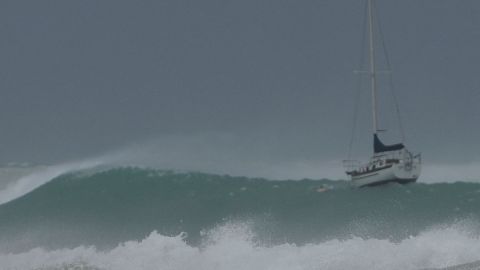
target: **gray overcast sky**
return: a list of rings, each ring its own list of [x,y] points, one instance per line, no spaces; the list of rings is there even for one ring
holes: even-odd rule
[[[23,1],[15,0],[0,2],[0,161],[55,162],[92,155],[133,143],[167,136],[226,133],[236,137],[247,147],[266,149],[272,158],[339,159],[345,157],[351,131],[354,97],[358,78],[351,72],[358,67],[363,29],[364,1],[350,0],[200,1]],[[379,0],[377,4],[393,71],[395,86],[410,148],[424,153],[424,159],[441,162],[467,162],[480,160],[480,51],[480,0],[403,0]],[[357,144],[371,146],[368,93],[365,89],[360,108]],[[383,113],[382,127],[390,128],[389,113]],[[395,131],[383,137],[388,142],[394,142]],[[383,105],[383,112],[389,112],[388,105]]]

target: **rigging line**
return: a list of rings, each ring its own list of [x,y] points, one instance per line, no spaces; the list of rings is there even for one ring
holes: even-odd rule
[[[398,100],[396,96],[393,81],[393,77],[391,71],[391,66],[384,37],[383,32],[381,25],[380,16],[378,16],[378,11],[375,2],[373,2],[373,7],[375,11],[375,14],[377,14],[377,22],[379,33],[380,39],[382,43],[382,46],[386,64],[387,65],[388,75],[389,86],[393,101],[394,101],[395,109],[398,123],[401,135],[402,142],[405,142],[405,136],[401,115]]]
[[[354,111],[351,136],[348,149],[348,154],[347,159],[350,160],[351,156],[354,138],[358,119],[358,115],[359,107],[362,85],[362,76],[357,76],[357,87],[355,96]],[[367,15],[366,17],[367,11],[367,4],[365,4],[364,12],[363,29],[360,58],[359,65],[361,71],[364,67],[365,57],[365,47],[366,35]]]

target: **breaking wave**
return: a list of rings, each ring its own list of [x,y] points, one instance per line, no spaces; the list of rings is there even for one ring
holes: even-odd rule
[[[0,264],[2,269],[120,269],[418,269],[439,268],[473,262],[480,259],[480,184],[463,182],[449,183],[398,185],[394,184],[375,188],[353,189],[346,181],[316,180],[274,181],[266,179],[186,172],[180,172],[132,167],[85,169],[67,172],[68,166],[40,176],[43,182],[28,186],[30,190],[11,196],[12,200],[0,205]],[[480,263],[472,263],[460,269],[478,269]],[[93,166],[86,163],[85,168]]]
[[[124,242],[106,252],[91,246],[80,246],[75,248],[52,250],[37,248],[24,253],[0,255],[3,269],[47,270],[64,269],[118,270],[143,269],[193,269],[198,270],[223,269],[236,270],[275,269],[279,270],[286,269],[387,269],[398,270],[437,268],[472,263],[461,269],[478,269],[479,264],[470,262],[480,259],[480,239],[456,228],[448,228],[424,232],[415,237],[411,237],[396,243],[388,240],[366,239],[355,237],[343,240],[331,240],[319,243],[300,245],[289,243],[274,245],[266,245],[258,241],[248,225],[236,223],[228,223],[213,229],[205,234],[202,246],[192,246],[186,242],[185,235],[167,236],[152,231],[144,240]]]

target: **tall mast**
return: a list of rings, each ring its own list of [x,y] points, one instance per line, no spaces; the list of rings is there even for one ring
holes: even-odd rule
[[[369,37],[370,59],[370,65],[371,87],[372,106],[373,122],[373,134],[377,133],[378,128],[377,123],[377,111],[376,88],[376,74],[375,63],[374,40],[374,29],[373,6],[373,0],[368,0],[368,4],[369,26]]]

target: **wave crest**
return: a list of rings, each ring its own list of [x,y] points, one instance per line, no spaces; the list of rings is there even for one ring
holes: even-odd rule
[[[159,269],[171,270],[186,269],[204,270],[217,269],[244,270],[267,269],[375,269],[414,269],[437,268],[467,263],[480,259],[480,239],[467,231],[454,227],[427,231],[397,243],[388,240],[366,239],[355,237],[344,240],[331,240],[315,244],[297,245],[287,243],[269,246],[254,240],[250,226],[242,223],[228,223],[217,227],[208,232],[204,243],[200,248],[187,244],[183,235],[168,237],[154,231],[141,241],[127,241],[108,251],[98,250],[94,247],[81,247],[48,251],[39,247],[24,253],[0,255],[3,269],[43,269],[98,269],[111,270],[136,269],[140,270]]]

